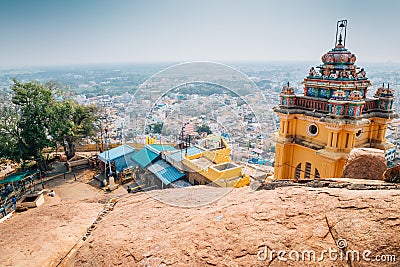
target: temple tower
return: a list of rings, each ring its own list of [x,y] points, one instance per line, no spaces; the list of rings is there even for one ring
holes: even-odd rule
[[[280,119],[280,128],[276,136],[275,179],[309,179],[318,178],[341,177],[344,166],[349,153],[355,147],[368,147],[386,150],[394,146],[385,140],[386,129],[388,122],[398,116],[392,108],[393,100],[393,91],[388,84],[379,88],[373,97],[367,97],[368,89],[371,85],[364,69],[355,66],[356,56],[345,47],[347,28],[347,20],[340,20],[337,24],[335,47],[322,56],[322,64],[311,68],[308,75],[303,81],[304,87],[304,95],[296,95],[294,90],[288,82],[282,89],[279,106],[274,108]]]

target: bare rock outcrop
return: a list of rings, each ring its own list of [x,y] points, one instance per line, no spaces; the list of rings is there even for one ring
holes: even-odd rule
[[[349,178],[360,179],[379,180],[383,180],[383,173],[387,170],[386,160],[383,151],[378,149],[368,148],[356,148],[351,151],[348,158],[343,172],[342,177]]]
[[[386,170],[384,174],[384,180],[387,182],[400,183],[400,165],[393,167]]]
[[[400,190],[351,190],[335,188],[316,188],[291,186],[277,188],[273,190],[260,190],[251,192],[248,188],[235,189],[222,198],[209,204],[193,208],[183,208],[162,203],[145,193],[130,194],[120,197],[113,211],[100,222],[86,241],[64,262],[65,266],[383,266],[375,258],[380,255],[396,255],[395,263],[386,258],[385,266],[398,266],[400,251],[400,218],[398,212],[400,208]],[[195,200],[196,196],[205,197],[215,195],[215,191],[224,189],[202,186],[188,188],[163,190],[158,193],[164,197]],[[330,259],[328,254],[321,256],[322,252],[330,249],[337,252]],[[287,252],[280,259],[276,253],[280,250]],[[363,259],[363,253],[368,250],[367,260]],[[358,259],[355,251],[360,253]],[[341,260],[340,253],[344,256]],[[346,260],[346,252],[349,256]]]

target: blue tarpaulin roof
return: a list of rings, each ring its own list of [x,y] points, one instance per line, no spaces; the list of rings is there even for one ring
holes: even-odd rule
[[[153,152],[157,152],[159,153],[163,151],[173,151],[177,150],[177,149],[169,145],[155,144],[150,144],[152,145],[148,145],[145,147],[149,147],[153,149],[154,150],[156,150]]]
[[[25,177],[35,173],[39,171],[36,170],[27,170],[27,171],[15,173],[8,176],[5,179],[1,180],[0,179],[0,184],[2,184],[19,181],[24,179]]]
[[[181,162],[184,157],[185,157],[185,153],[181,150],[179,151],[177,151],[177,152],[166,155],[166,157],[167,161],[172,162],[170,161],[175,162]]]
[[[156,173],[170,166],[172,166],[163,160],[157,160],[157,161],[147,167],[148,170],[155,174]]]
[[[122,157],[135,151],[135,149],[127,145],[123,144],[123,145],[117,147],[103,152],[99,154],[98,155],[99,160],[104,161],[102,162],[113,161],[118,158]]]
[[[191,146],[193,147],[188,147],[187,149],[183,149],[170,154],[166,155],[167,160],[177,162],[181,162],[187,152],[188,156],[192,156],[204,152],[205,150],[195,146]]]
[[[144,148],[143,148],[132,155],[131,159],[137,163],[140,167],[144,168],[147,166],[157,158],[160,155],[150,150],[150,149],[146,147]]]
[[[185,176],[185,174],[179,171],[175,168],[164,161],[162,160],[158,160],[148,167],[148,170],[152,172],[154,174],[166,185],[168,185],[173,182]]]
[[[189,156],[190,156],[194,155],[199,154],[205,151],[204,149],[194,146],[193,147],[189,147],[187,150],[188,157]],[[186,149],[182,149],[185,151],[186,153]]]
[[[110,162],[114,162],[117,171],[120,172],[125,168],[129,166],[134,166],[135,164],[131,159],[131,157],[135,151],[135,149],[125,144],[101,153],[98,155],[98,159],[105,163]]]

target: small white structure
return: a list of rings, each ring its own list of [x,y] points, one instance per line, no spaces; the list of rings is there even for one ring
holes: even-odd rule
[[[44,203],[44,198],[43,193],[39,193],[41,194],[30,194],[24,195],[18,205],[21,206],[29,208],[33,208],[38,207]]]
[[[117,187],[115,183],[114,178],[115,177],[111,176],[109,178],[109,182],[108,189],[112,191],[116,189]]]

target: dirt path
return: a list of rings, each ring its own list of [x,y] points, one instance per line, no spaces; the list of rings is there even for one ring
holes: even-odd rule
[[[91,186],[81,182],[76,182],[72,179],[65,181],[61,178],[47,183],[46,190],[54,189],[56,193],[56,197],[45,196],[45,203],[41,206],[22,213],[17,213],[10,219],[0,225],[0,231],[1,235],[0,242],[1,251],[0,256],[0,266],[53,266],[73,245],[83,234],[102,208],[102,202],[104,202],[106,196],[98,190]]]

